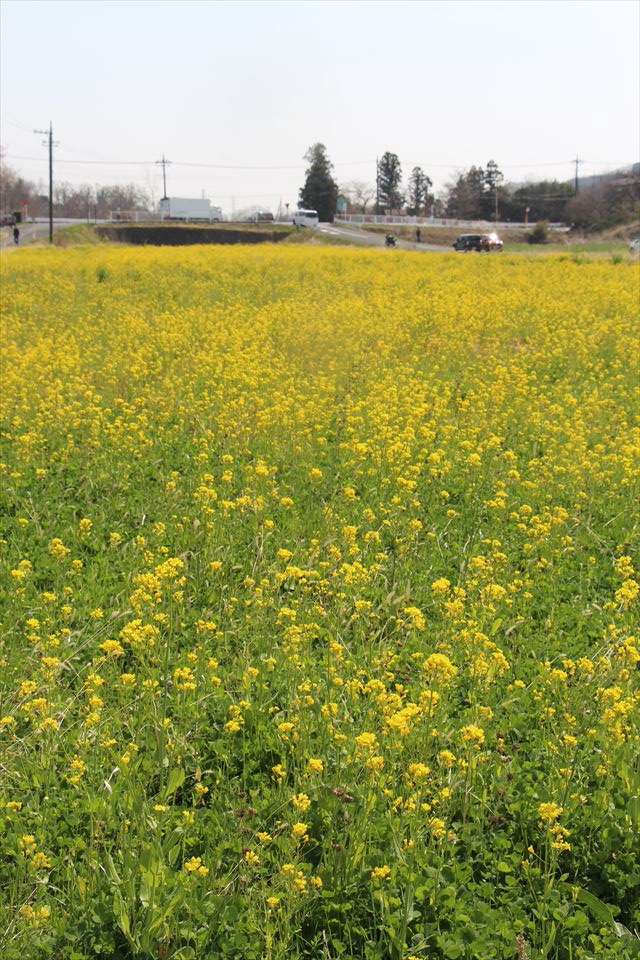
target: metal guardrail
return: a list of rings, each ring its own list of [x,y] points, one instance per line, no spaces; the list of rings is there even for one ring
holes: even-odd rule
[[[365,225],[414,226],[462,228],[484,233],[496,230],[506,231],[510,229],[529,229],[536,225],[532,223],[505,221],[481,221],[441,218],[434,218],[411,216],[397,216],[354,214],[342,214],[335,217],[335,222]],[[570,229],[567,225],[560,223],[549,223],[549,229],[559,232],[566,232]]]
[[[109,220],[115,222],[155,222],[161,219],[160,215],[151,211],[133,210],[134,211],[118,210],[114,210],[109,212]]]

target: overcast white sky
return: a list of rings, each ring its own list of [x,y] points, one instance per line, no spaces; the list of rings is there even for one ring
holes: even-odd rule
[[[304,176],[304,151],[316,140],[325,143],[340,183],[355,179],[375,181],[375,157],[388,149],[399,155],[405,176],[419,163],[439,187],[458,169],[495,159],[512,181],[534,176],[570,178],[576,153],[586,161],[580,172],[586,174],[637,161],[640,155],[640,6],[636,0],[376,0],[235,0],[2,0],[1,142],[10,164],[32,179],[47,178],[46,151],[32,129],[54,125],[56,177],[76,183],[137,182],[162,196],[161,176],[154,162],[164,154],[174,162],[168,171],[168,193],[175,196],[207,196],[228,211],[254,204],[276,209],[280,199],[294,206]],[[139,161],[135,166],[106,161]]]

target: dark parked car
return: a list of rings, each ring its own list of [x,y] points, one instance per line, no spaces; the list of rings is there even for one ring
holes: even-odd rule
[[[475,251],[480,252],[501,251],[503,248],[503,243],[495,233],[490,234],[468,234],[459,236],[453,244],[455,250],[464,252]]]
[[[479,251],[481,248],[480,244],[481,240],[481,234],[468,234],[459,236],[453,244],[454,249],[458,251],[463,251],[465,252],[475,250]]]

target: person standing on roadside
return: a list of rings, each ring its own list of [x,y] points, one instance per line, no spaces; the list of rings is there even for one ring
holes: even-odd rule
[[[421,242],[421,231],[419,227],[417,228],[416,229],[416,242],[419,243]]]
[[[20,235],[20,231],[17,225],[15,225],[13,230],[13,234],[14,242],[17,246],[19,243]]]

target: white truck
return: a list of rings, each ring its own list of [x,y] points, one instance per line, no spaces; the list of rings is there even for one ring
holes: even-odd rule
[[[218,221],[222,219],[222,213],[220,208],[212,205],[208,199],[200,198],[187,198],[167,197],[160,200],[159,211],[161,220],[174,220],[207,222]]]
[[[317,211],[314,210],[298,209],[293,213],[293,222],[294,226],[298,227],[300,226],[313,228],[317,227],[319,223],[319,219]]]

